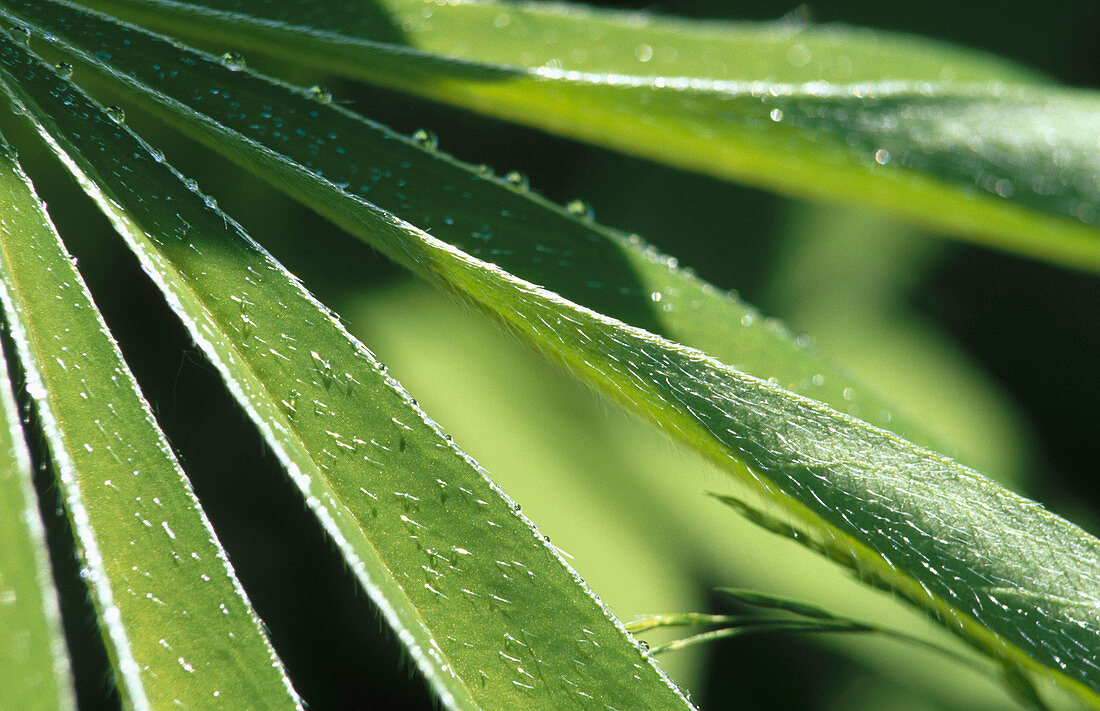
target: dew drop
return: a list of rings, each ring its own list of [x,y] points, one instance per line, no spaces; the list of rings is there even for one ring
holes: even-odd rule
[[[424,129],[419,129],[412,134],[412,141],[422,148],[429,150],[435,150],[438,146],[438,137],[431,131]]]
[[[654,57],[654,51],[651,45],[645,44],[639,44],[635,49],[635,55],[638,61],[644,63],[648,62]]]
[[[247,66],[243,55],[238,52],[229,51],[224,53],[220,58],[223,65],[235,71],[245,68]]]
[[[60,62],[55,65],[55,70],[62,78],[67,79],[71,78],[73,74],[73,66],[67,62]]]
[[[489,165],[485,164],[481,164],[476,167],[476,171],[478,175],[484,178],[489,178],[493,177],[494,173],[493,169]]]
[[[125,119],[125,111],[119,106],[113,105],[106,108],[105,112],[108,117],[117,123],[124,123]]]
[[[882,165],[886,165],[890,162],[891,158],[890,152],[884,149],[878,149],[874,155],[874,159],[877,164]]]
[[[772,109],[769,115],[772,121],[777,122],[782,121],[783,117],[783,111],[777,108],[776,109]]]
[[[855,392],[852,387],[847,387],[842,391],[842,395],[844,399],[848,401],[852,401],[855,397]]]
[[[566,205],[566,209],[569,214],[575,216],[580,217],[586,220],[594,220],[594,212],[593,208],[582,200],[576,199],[571,201]]]
[[[331,103],[332,97],[331,92],[325,87],[318,85],[313,85],[307,91],[309,98],[314,100],[320,103],[327,104]]]
[[[523,192],[529,189],[529,182],[527,177],[523,174],[517,171],[511,171],[505,175],[505,180],[509,186],[516,190]]]
[[[19,44],[25,46],[29,45],[31,34],[30,30],[24,27],[16,27],[11,30],[11,37]]]

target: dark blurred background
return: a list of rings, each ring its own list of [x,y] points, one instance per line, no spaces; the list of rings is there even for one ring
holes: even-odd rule
[[[301,84],[328,83],[340,100],[405,134],[426,126],[440,136],[440,147],[468,161],[526,173],[534,189],[560,204],[581,196],[604,224],[638,233],[716,285],[739,290],[745,300],[815,336],[822,350],[948,430],[966,429],[992,471],[1095,532],[1098,504],[1091,451],[1100,399],[1100,277],[939,238],[877,215],[814,206],[549,136],[386,91],[272,65],[269,69]],[[700,492],[726,486],[720,474],[594,398],[479,319],[415,284],[374,252],[252,178],[127,107],[128,123],[149,139],[345,318],[447,430],[492,472],[554,541],[577,556],[575,566],[623,618],[647,611],[730,609],[709,591],[716,585],[751,585],[864,609],[860,590],[812,562],[718,510],[696,524],[690,507],[714,507]],[[436,706],[248,422],[103,218],[10,116],[2,120],[46,201],[190,477],[300,692],[314,709],[426,709]],[[774,636],[722,643],[669,660],[669,670],[703,708],[1002,708],[1008,698],[971,677],[954,678],[942,662],[891,647]],[[689,0],[677,2],[593,4],[701,18],[773,20],[793,12],[817,22],[839,22],[938,38],[1015,59],[1073,86],[1100,85],[1100,5],[1094,2],[900,3],[842,0],[820,5]],[[69,548],[48,471],[40,479],[84,710],[118,707],[104,656]],[[678,523],[666,523],[623,493],[631,476],[653,484],[656,500],[673,495],[655,483],[673,467],[695,478]],[[883,600],[883,618],[921,629],[932,627]],[[514,405],[514,392],[523,392],[529,406]],[[544,476],[523,478],[534,467]]]

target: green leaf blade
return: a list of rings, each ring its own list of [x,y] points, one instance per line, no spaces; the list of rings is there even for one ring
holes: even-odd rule
[[[94,4],[132,13],[142,20],[206,38],[216,37],[326,71],[335,71],[630,153],[725,178],[749,182],[800,197],[874,207],[961,237],[1087,270],[1100,270],[1100,186],[1094,178],[1100,165],[1100,149],[1085,139],[1098,131],[1096,93],[1066,91],[1012,66],[962,51],[923,47],[885,37],[869,42],[858,33],[802,31],[778,39],[779,46],[794,54],[809,53],[810,74],[789,57],[763,51],[757,66],[744,27],[710,31],[719,47],[709,55],[731,58],[697,65],[679,56],[708,56],[678,51],[667,70],[655,62],[638,62],[637,46],[660,47],[663,35],[676,34],[678,25],[640,15],[593,23],[591,14],[570,10],[521,10],[501,4],[386,3],[394,28],[411,27],[404,44],[351,34],[357,23],[344,17],[341,30],[319,30],[265,17],[264,6],[250,2],[219,3],[214,7],[162,0],[114,0]],[[615,50],[594,65],[572,59],[595,44]],[[497,18],[522,16],[529,29],[517,41]],[[859,69],[844,78],[829,70],[844,59]],[[776,29],[756,29],[755,37],[764,47],[775,41]],[[431,16],[426,22],[411,19],[418,8]],[[696,42],[707,32],[687,33]]]
[[[1094,593],[1100,544],[1080,529],[952,461],[816,402],[739,372],[698,352],[602,316],[454,248],[358,199],[278,153],[211,123],[207,130],[227,140],[252,168],[286,184],[295,195],[418,273],[481,306],[594,385],[723,464],[822,538],[849,551],[862,573],[884,582],[940,617],[951,628],[994,657],[1060,681],[1090,703],[1096,703],[1098,681],[1093,650],[1100,627]]]
[[[377,362],[293,277],[130,133],[67,82],[42,75],[42,68],[12,46],[0,58],[26,108],[121,232],[284,463],[294,481],[441,699],[448,708],[558,708],[574,704],[588,708],[689,708],[688,703],[519,512],[472,461],[449,441]]]
[[[273,709],[301,708],[212,529],[77,272],[30,185],[6,180],[6,189],[21,189],[20,211],[9,213],[0,241],[0,294],[8,323],[28,377],[27,390],[38,408],[83,562],[84,571],[123,698],[130,709],[145,709],[184,704]],[[12,49],[11,39],[2,36],[0,47]]]
[[[735,370],[700,353],[587,310],[468,255],[359,200],[276,153],[237,138],[235,149],[248,154],[254,167],[296,188],[302,199],[428,279],[478,304],[600,389],[717,460],[819,534],[850,550],[866,575],[876,577],[940,617],[945,624],[994,657],[1061,680],[1085,699],[1095,701],[1098,681],[1093,657],[1076,652],[1094,645],[1100,625],[1091,592],[1100,576],[1097,566],[1100,543],[1080,529],[948,459],[798,395]]]
[[[696,278],[644,244],[636,235],[624,235],[545,201],[536,194],[393,132],[303,91],[225,64],[212,57],[62,3],[13,2],[6,6],[60,46],[122,86],[165,119],[234,160],[249,165],[249,154],[234,147],[242,140],[259,143],[294,160],[344,190],[360,196],[469,253],[597,311],[707,352],[765,380],[773,378],[786,387],[937,449],[944,447],[914,422],[756,309]],[[285,180],[271,183],[282,190],[294,190]],[[109,55],[109,65],[97,59]]]
[[[72,677],[57,602],[57,593],[52,580],[43,526],[32,481],[31,463],[11,385],[5,353],[0,348],[0,677],[6,681],[0,687],[0,707],[33,711],[49,711],[75,708]],[[4,164],[0,169],[0,203],[5,214],[22,197],[18,180]],[[0,230],[8,229],[9,221],[6,214],[0,220]]]

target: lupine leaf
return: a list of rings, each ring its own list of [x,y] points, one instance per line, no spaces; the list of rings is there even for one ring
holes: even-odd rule
[[[421,138],[419,143],[351,113],[314,92],[291,87],[236,66],[64,3],[12,0],[0,12],[17,12],[35,31],[130,90],[159,115],[238,161],[234,143],[222,141],[205,124],[212,120],[293,159],[347,191],[359,195],[469,253],[597,311],[704,351],[764,379],[773,378],[784,386],[930,446],[941,446],[933,437],[819,354],[802,338],[795,338],[775,320],[766,318],[732,294],[722,293],[641,243],[636,235],[626,236],[547,202],[530,190],[444,154]]]
[[[300,709],[297,699],[213,531],[81,279],[38,198],[9,155],[5,156],[3,228],[0,232],[0,295],[6,320],[26,374],[26,388],[37,409],[83,564],[82,574],[88,584],[119,687],[128,708],[140,710],[185,705],[229,708]],[[0,45],[18,49],[6,35],[0,36]]]
[[[686,708],[690,706],[510,501],[428,418],[362,345],[281,266],[135,136],[80,91],[9,41],[0,49],[0,67],[13,94],[119,230],[283,462],[293,480],[446,707],[463,708]]]
[[[591,13],[575,6],[427,0],[382,0],[341,9],[337,2],[266,3],[253,0],[212,0],[198,5],[168,0],[96,0],[90,4],[128,13],[149,23],[281,57],[303,64],[417,93],[645,157],[810,198],[870,206],[960,236],[1085,269],[1100,270],[1100,149],[1093,138],[1100,132],[1100,100],[1094,92],[1072,90],[1037,81],[1035,75],[979,54],[887,35],[834,28],[677,22],[640,14]]]
[[[60,622],[56,591],[51,574],[43,526],[32,481],[31,461],[13,394],[4,349],[0,346],[0,678],[6,680],[0,686],[0,708],[44,711],[75,708],[71,672]],[[37,207],[32,196],[16,171],[12,158],[5,153],[0,160],[0,232],[19,228],[12,218],[20,209]],[[7,256],[1,248],[5,238],[0,238],[0,271],[4,270]]]
[[[880,580],[939,615],[952,628],[995,657],[1061,681],[1086,700],[1097,701],[1097,601],[1093,591],[1099,578],[1097,541],[1077,527],[1012,494],[958,464],[826,406],[747,375],[693,350],[591,311],[458,250],[366,203],[283,156],[211,121],[202,128],[229,145],[250,168],[284,182],[287,190],[414,270],[483,307],[592,383],[723,463],[766,496],[785,506],[809,530],[850,553],[864,575]]]
[[[1058,681],[1095,704],[1099,684],[1096,653],[1100,613],[1094,591],[1100,576],[1100,542],[1081,529],[953,461],[817,402],[736,370],[700,352],[586,309],[461,251],[347,193],[284,156],[211,121],[202,127],[228,144],[252,170],[282,182],[286,190],[422,276],[480,306],[582,378],[721,463],[833,546],[846,549],[864,576],[878,580],[939,616],[949,628],[1001,661]]]

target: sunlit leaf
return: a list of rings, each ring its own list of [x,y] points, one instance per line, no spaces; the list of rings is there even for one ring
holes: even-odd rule
[[[293,480],[447,708],[559,708],[574,703],[595,708],[687,708],[689,704],[561,560],[518,509],[428,418],[364,347],[277,262],[105,110],[10,41],[0,48],[0,66],[11,92],[118,229],[283,462]]]
[[[1084,698],[1095,699],[1098,684],[1094,650],[1099,622],[1093,589],[1100,578],[1100,544],[1086,532],[952,461],[828,407],[727,366],[703,354],[579,306],[459,250],[349,194],[291,160],[210,121],[202,128],[228,144],[251,169],[283,183],[289,192],[423,276],[477,304],[589,382],[723,464],[829,544],[849,551],[864,577],[875,578],[938,615],[949,626],[997,658],[1062,682]]]
[[[0,680],[0,708],[32,711],[74,708],[72,681],[57,603],[57,594],[51,575],[43,527],[32,482],[31,462],[13,395],[4,349],[0,346]],[[19,210],[36,206],[27,186],[21,181],[11,157],[5,153],[0,158],[0,232],[18,228],[19,219],[12,219]],[[0,272],[4,271],[8,256],[4,247],[7,240],[0,236]]]
[[[498,179],[484,168],[459,162],[432,146],[430,136],[402,137],[309,91],[291,87],[212,57],[58,2],[15,2],[0,8],[0,13],[16,11],[40,33],[130,90],[159,115],[237,161],[242,159],[235,143],[218,137],[226,128],[291,158],[343,189],[360,196],[469,253],[597,311],[702,350],[763,379],[773,379],[784,386],[930,446],[939,447],[938,440],[814,351],[806,338],[797,338],[734,296],[719,291],[644,245],[636,235],[627,236],[602,226],[574,206],[571,210],[550,204],[513,177]],[[285,182],[273,180],[275,187],[287,189]]]
[[[636,14],[594,13],[573,6],[426,0],[386,0],[341,8],[338,3],[266,3],[253,0],[211,0],[200,5],[164,0],[97,0],[89,4],[129,13],[145,22],[285,58],[303,64],[413,92],[657,160],[802,196],[885,209],[924,225],[1011,250],[1087,269],[1100,269],[1100,146],[1100,102],[1095,93],[1061,88],[1005,63],[975,53],[884,34],[838,28],[681,22]]]
[[[129,708],[140,710],[184,705],[263,709],[300,709],[296,697],[207,520],[77,272],[36,195],[9,155],[4,155],[2,228],[0,232],[0,292],[6,321],[27,376],[26,390],[37,408],[82,561],[82,575],[88,584],[120,691]],[[0,45],[14,47],[5,34]]]

